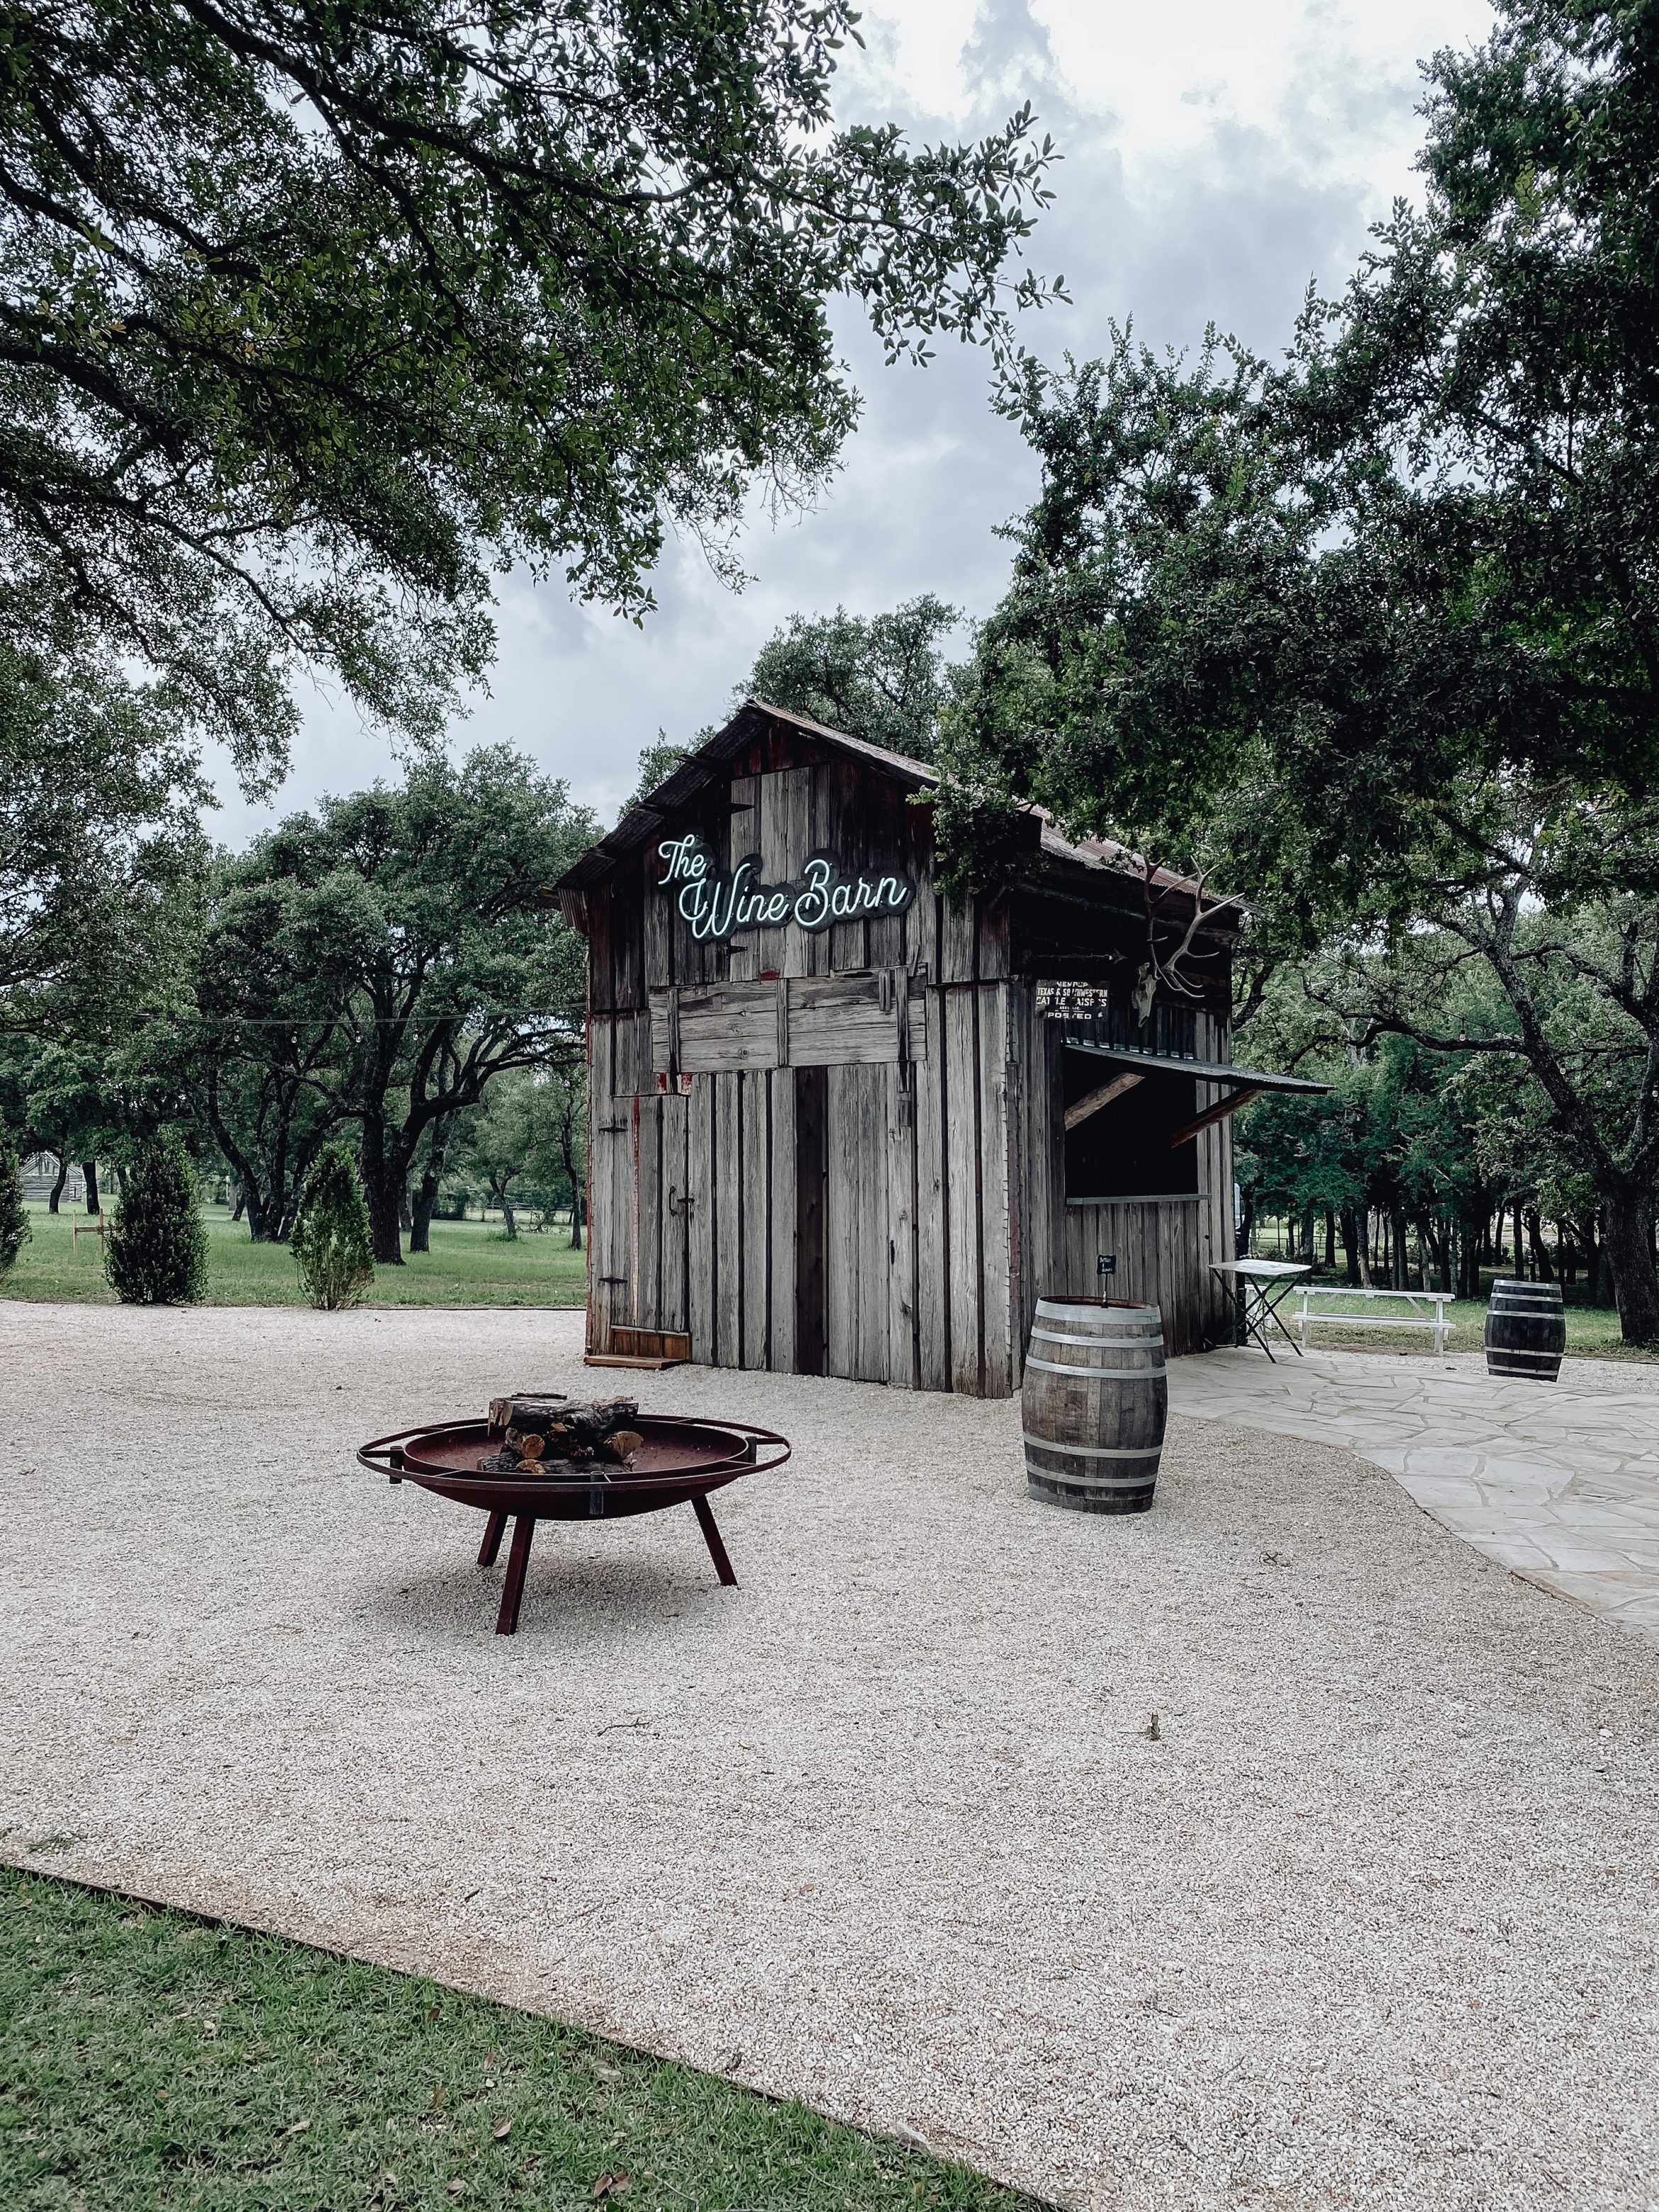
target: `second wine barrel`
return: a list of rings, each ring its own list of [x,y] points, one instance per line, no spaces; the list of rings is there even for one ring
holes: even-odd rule
[[[1137,1513],[1151,1507],[1168,1413],[1161,1309],[1156,1306],[1100,1299],[1039,1298],[1024,1365],[1022,1410],[1028,1485],[1033,1494],[1061,1506],[1100,1513]]]
[[[1558,1284],[1534,1283],[1505,1279],[1493,1283],[1486,1320],[1485,1340],[1488,1370],[1492,1375],[1553,1381],[1558,1378],[1565,1346],[1565,1321],[1561,1288]]]

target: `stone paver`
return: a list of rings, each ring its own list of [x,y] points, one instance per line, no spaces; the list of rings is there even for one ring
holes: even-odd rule
[[[1360,1354],[1313,1352],[1271,1363],[1256,1351],[1232,1351],[1170,1364],[1171,1411],[1346,1448],[1393,1475],[1425,1510],[1491,1559],[1556,1594],[1588,1606],[1636,1635],[1659,1640],[1659,1365],[1616,1370],[1621,1389],[1585,1362],[1568,1361],[1558,1384],[1495,1381],[1469,1358],[1444,1365]]]

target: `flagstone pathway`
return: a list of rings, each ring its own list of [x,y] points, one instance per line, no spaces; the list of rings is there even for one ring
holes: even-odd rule
[[[1234,1351],[1170,1364],[1171,1411],[1346,1448],[1394,1475],[1425,1510],[1488,1557],[1541,1587],[1578,1601],[1635,1634],[1659,1642],[1659,1368],[1566,1361],[1559,1384],[1494,1379],[1473,1358],[1445,1367],[1415,1359],[1345,1353],[1285,1355],[1272,1364],[1256,1351]]]

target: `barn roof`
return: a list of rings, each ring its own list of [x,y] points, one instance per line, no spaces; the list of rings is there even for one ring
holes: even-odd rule
[[[763,699],[745,700],[732,718],[624,815],[613,830],[581,855],[554,887],[560,892],[583,890],[600,881],[619,860],[651,838],[662,821],[676,816],[728,770],[731,761],[781,726],[810,737],[916,790],[934,787],[942,781],[937,770],[923,763],[876,745]],[[1019,877],[1037,889],[1046,882],[1085,896],[1091,892],[1104,903],[1121,903],[1126,885],[1138,896],[1146,879],[1144,864],[1127,848],[1105,839],[1066,839],[1044,809],[1032,805],[1025,810],[1037,830],[1031,854]],[[1152,884],[1161,891],[1198,897],[1201,886],[1193,879],[1160,867],[1152,872]],[[1228,932],[1238,927],[1238,912],[1224,908],[1206,915],[1206,927]]]

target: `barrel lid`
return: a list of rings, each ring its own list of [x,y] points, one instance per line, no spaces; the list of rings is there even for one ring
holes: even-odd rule
[[[1039,1297],[1036,1308],[1038,1316],[1102,1319],[1108,1311],[1121,1320],[1161,1327],[1162,1318],[1161,1307],[1127,1300],[1080,1297]]]

